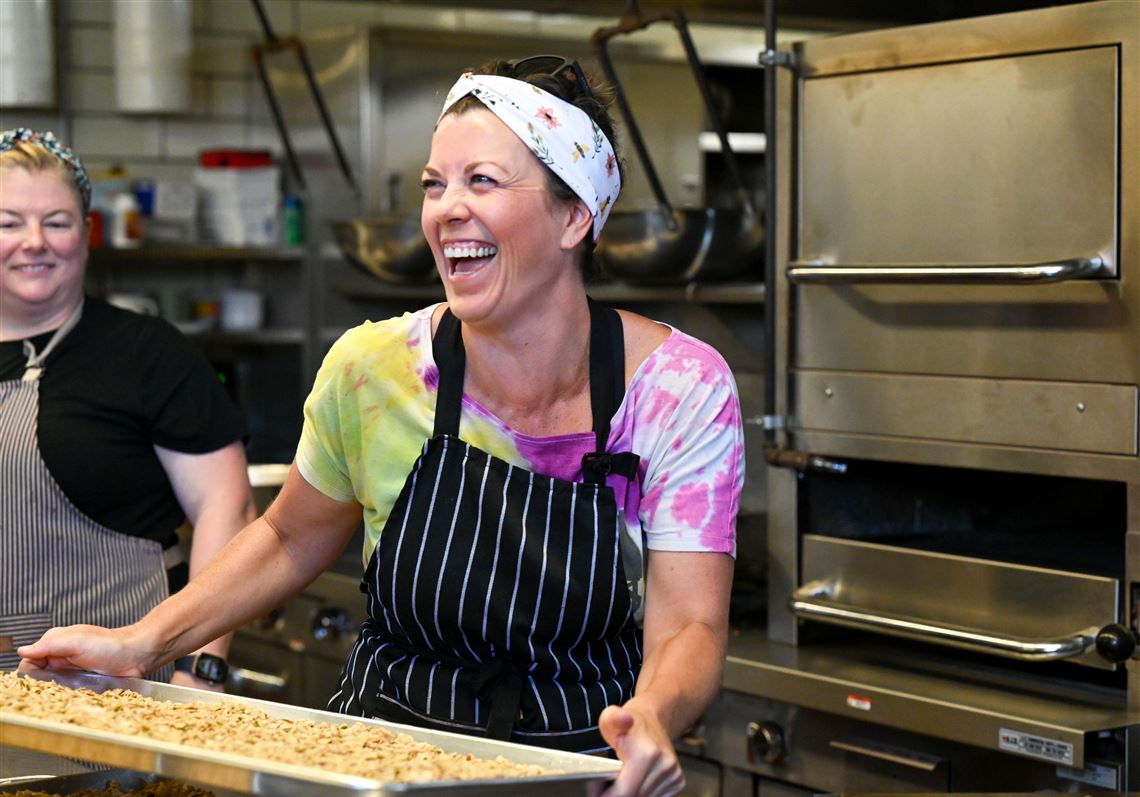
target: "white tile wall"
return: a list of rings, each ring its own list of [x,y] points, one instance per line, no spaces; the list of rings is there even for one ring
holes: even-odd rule
[[[476,32],[497,33],[511,35],[537,35],[539,31],[538,15],[530,11],[495,11],[466,9],[459,13],[462,29],[467,32]]]
[[[66,3],[66,12],[71,23],[94,22],[110,26],[113,18],[113,0],[85,0],[81,2],[74,2]]]
[[[81,158],[125,156],[156,158],[162,154],[162,122],[156,118],[142,117],[135,118],[116,115],[91,116],[78,114],[72,118],[72,139],[69,143]]]
[[[303,32],[324,28],[350,24],[360,24],[379,25],[385,23],[384,8],[382,3],[368,2],[347,2],[343,0],[296,0],[297,18],[298,29]]]
[[[113,69],[112,41],[113,35],[110,25],[94,27],[83,25],[69,28],[68,43],[69,66],[73,71],[91,68]]]
[[[208,76],[253,77],[254,72],[250,55],[250,47],[261,41],[261,37],[254,33],[242,33],[220,32],[196,33],[193,38],[193,47],[191,55],[191,68],[195,74]],[[233,0],[219,0],[224,3]]]
[[[70,109],[77,113],[89,112],[104,113],[115,106],[115,89],[113,73],[109,70],[91,70],[71,70],[68,76]]]
[[[208,91],[208,106],[207,115],[232,119],[248,119],[252,111],[251,105],[255,104],[259,108],[265,105],[257,86],[242,78],[219,77],[208,81],[202,80]],[[256,101],[254,102],[253,88],[257,90]]]
[[[189,159],[196,158],[199,152],[204,149],[241,146],[244,138],[245,128],[241,122],[224,122],[207,119],[201,120],[171,120],[164,123],[166,133],[161,154],[165,157]]]
[[[14,109],[0,109],[0,130],[7,130],[18,127],[25,127],[38,130],[51,130],[63,137],[64,132],[59,115],[49,111]]]

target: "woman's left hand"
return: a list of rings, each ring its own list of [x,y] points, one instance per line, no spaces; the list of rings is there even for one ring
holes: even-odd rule
[[[622,769],[615,781],[604,792],[602,797],[671,797],[680,793],[686,782],[673,745],[666,730],[654,712],[643,708],[635,697],[622,706],[610,706],[603,711],[599,719],[599,728],[605,740],[615,751],[623,763]]]

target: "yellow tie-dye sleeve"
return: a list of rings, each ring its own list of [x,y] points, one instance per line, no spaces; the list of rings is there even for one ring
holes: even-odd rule
[[[435,368],[430,359],[430,342],[422,339],[430,333],[430,314],[427,310],[351,329],[336,342],[324,360],[305,405],[303,429],[297,456],[298,469],[312,486],[335,500],[355,500],[363,506],[367,540],[364,557],[370,555],[391,508],[432,429],[435,393],[429,371]]]

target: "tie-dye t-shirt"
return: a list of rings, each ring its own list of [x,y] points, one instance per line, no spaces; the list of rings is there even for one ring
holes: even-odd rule
[[[608,452],[632,451],[640,456],[638,478],[630,483],[618,476],[608,477],[633,545],[659,551],[708,551],[735,554],[735,524],[744,474],[743,441],[739,401],[731,371],[717,351],[700,341],[673,328],[668,338],[639,366],[611,423]],[[304,425],[296,460],[300,472],[311,485],[334,500],[359,502],[363,506],[366,532],[363,560],[369,560],[390,512],[427,438],[432,435],[438,376],[431,345],[432,306],[416,312],[350,329],[336,342],[325,359],[306,402]],[[541,438],[518,433],[465,394],[462,404],[460,438],[514,465],[563,480],[582,481],[581,459],[596,447],[592,431]]]

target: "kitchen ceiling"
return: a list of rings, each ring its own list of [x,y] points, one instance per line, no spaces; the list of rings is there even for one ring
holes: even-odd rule
[[[801,29],[832,30],[859,30],[931,22],[1070,4],[1080,0],[776,0],[779,26]],[[645,13],[682,8],[691,22],[718,24],[762,25],[765,0],[653,0],[639,4]],[[528,10],[543,13],[619,17],[628,5],[620,0],[488,0],[478,5],[485,9]],[[395,0],[395,4],[426,6],[455,7],[455,0]]]

